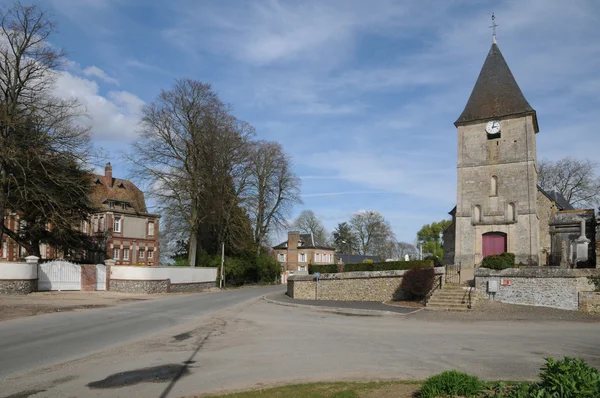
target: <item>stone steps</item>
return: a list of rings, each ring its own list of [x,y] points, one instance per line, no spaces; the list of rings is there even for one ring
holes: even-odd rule
[[[446,311],[469,311],[468,305],[469,295],[469,290],[463,286],[454,284],[451,285],[447,284],[441,289],[436,290],[427,303],[427,307],[433,310]],[[472,307],[475,303],[475,292],[471,290],[471,301]]]

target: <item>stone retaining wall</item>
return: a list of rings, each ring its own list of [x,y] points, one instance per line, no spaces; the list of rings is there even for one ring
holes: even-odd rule
[[[128,293],[146,293],[150,294],[157,293],[168,293],[169,284],[168,280],[124,280],[110,279],[110,291]]]
[[[0,295],[4,294],[7,295],[15,295],[28,294],[37,291],[37,286],[38,282],[36,278],[33,280],[0,280]]]
[[[579,292],[579,309],[582,311],[592,313],[600,313],[600,292]]]
[[[499,271],[482,268],[477,269],[475,273],[476,288],[487,293],[488,298],[506,303],[550,307],[569,310],[577,310],[579,306],[579,293],[594,290],[594,285],[589,281],[588,276],[600,275],[600,270],[592,269],[570,269],[541,267],[520,268],[513,268]],[[498,281],[498,291],[494,294],[488,292],[488,281]]]
[[[406,271],[402,270],[392,271],[354,272],[330,274],[321,274],[318,283],[318,300],[366,301],[374,301],[381,302],[391,300],[401,300],[406,298],[404,293],[400,288],[403,276]],[[288,296],[297,299],[316,300],[316,281],[314,275],[293,275],[288,278]],[[436,269],[436,274],[444,271],[441,269]]]
[[[202,291],[211,288],[216,287],[216,282],[211,282],[187,283],[170,284],[170,293],[177,293],[184,292],[182,293],[197,292]]]

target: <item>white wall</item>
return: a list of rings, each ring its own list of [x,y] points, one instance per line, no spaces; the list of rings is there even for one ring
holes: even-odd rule
[[[215,282],[217,275],[217,268],[193,267],[152,267],[130,266],[111,266],[110,279],[131,280],[161,280],[170,279],[172,283],[186,283],[209,282]]]
[[[38,268],[37,264],[0,262],[0,280],[29,280],[38,278],[37,272]]]

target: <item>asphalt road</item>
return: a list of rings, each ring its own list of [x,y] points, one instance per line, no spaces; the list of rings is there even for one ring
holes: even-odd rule
[[[211,293],[180,295],[157,300],[151,300],[108,308],[88,310],[81,312],[55,313],[20,319],[0,323],[0,379],[17,372],[68,360],[144,338],[161,330],[185,323],[206,315],[277,290],[281,290],[280,285],[260,288],[250,288]]]
[[[313,309],[284,306],[251,299],[267,292],[283,290],[280,286],[269,289],[250,289],[198,296],[185,296],[116,308],[66,314],[53,314],[0,324],[0,361],[3,372],[8,368],[29,369],[0,381],[0,397],[178,397],[232,390],[263,387],[275,384],[338,380],[421,379],[449,369],[456,369],[490,380],[534,380],[545,357],[579,356],[600,369],[600,322],[552,321],[536,319],[534,311],[526,320],[495,320],[491,313],[490,320],[470,321],[464,313],[459,318],[423,316],[424,311],[406,315],[374,316],[357,316],[329,313]],[[36,362],[53,355],[60,357],[66,349],[72,358],[76,350],[89,350],[91,341],[94,346],[107,349],[78,359],[36,368]],[[81,319],[108,313],[112,319],[95,319],[101,323],[87,329]],[[129,342],[113,348],[115,337],[130,338]],[[52,317],[72,320],[71,324],[57,324]],[[5,327],[18,324],[30,326],[17,328],[9,333]],[[24,333],[19,338],[10,333]],[[56,333],[57,327],[67,334]]]

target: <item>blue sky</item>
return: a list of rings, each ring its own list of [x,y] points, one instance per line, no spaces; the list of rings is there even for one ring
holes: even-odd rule
[[[445,218],[456,201],[456,130],[453,123],[462,111],[491,44],[490,13],[496,12],[498,44],[526,97],[539,114],[538,157],[556,160],[565,156],[597,159],[600,104],[600,1],[527,0],[515,1],[280,0],[197,0],[48,0],[37,3],[52,11],[60,29],[52,44],[67,49],[69,64],[57,83],[57,94],[78,97],[88,110],[95,145],[108,151],[116,176],[130,176],[127,167],[115,154],[135,140],[139,108],[180,77],[210,82],[223,100],[233,105],[235,114],[255,126],[258,138],[279,141],[293,157],[295,170],[302,179],[303,204],[295,210],[313,209],[329,230],[359,210],[378,210],[390,221],[398,239],[412,242],[421,225]]]

